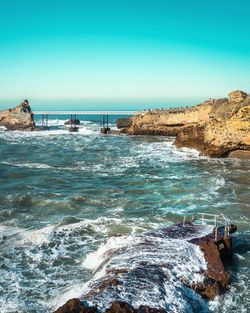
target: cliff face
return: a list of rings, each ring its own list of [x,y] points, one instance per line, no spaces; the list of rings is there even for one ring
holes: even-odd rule
[[[225,157],[234,151],[244,151],[244,156],[250,155],[250,96],[241,91],[234,91],[229,94],[229,99],[225,98],[216,100],[211,99],[194,107],[182,109],[158,110],[144,112],[134,117],[131,126],[123,129],[122,132],[129,134],[140,135],[155,135],[176,136],[175,143],[177,147],[186,147],[195,148],[205,155],[220,157]],[[238,154],[234,152],[232,155]]]
[[[26,99],[23,103],[12,109],[4,110],[5,111],[0,111],[0,126],[4,126],[7,130],[21,130],[30,131],[34,129],[35,128],[35,124],[33,119],[33,115],[31,111],[31,109],[27,100]]]

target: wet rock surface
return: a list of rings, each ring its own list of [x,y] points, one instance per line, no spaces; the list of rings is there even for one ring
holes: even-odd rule
[[[132,118],[132,126],[121,129],[123,133],[134,135],[151,135],[176,136],[175,144],[178,148],[187,147],[199,150],[201,154],[213,157],[228,157],[234,151],[250,151],[250,97],[247,93],[237,90],[229,93],[229,98],[211,99],[203,103],[193,107],[164,110],[148,110]],[[241,157],[243,154],[238,152],[234,157]],[[250,158],[250,154],[244,154],[245,158]]]
[[[64,124],[65,125],[80,125],[80,120],[78,119],[69,119],[71,120],[67,120]]]
[[[30,108],[28,100],[24,100],[21,104],[16,107],[15,108],[2,111],[0,111],[0,126],[4,127],[8,130],[13,130],[30,131],[34,130],[35,126],[34,120],[33,119],[33,115]]]
[[[88,286],[89,291],[78,300],[74,299],[69,301],[54,313],[75,312],[95,312],[96,308],[99,312],[112,313],[132,313],[147,312],[152,313],[157,312],[161,313],[168,312],[183,312],[189,308],[201,311],[204,304],[202,299],[211,300],[226,291],[230,283],[230,278],[222,261],[231,257],[232,253],[232,236],[225,236],[223,226],[217,229],[217,238],[215,242],[215,229],[210,228],[204,236],[203,225],[195,225],[190,222],[184,224],[180,223],[154,231],[147,232],[143,236],[136,238],[126,238],[127,244],[119,238],[107,243],[107,248],[104,255],[106,261],[102,261],[99,269]],[[176,303],[175,292],[183,297],[182,303]],[[230,233],[236,232],[236,227],[231,224]],[[121,300],[124,294],[128,301]],[[204,257],[206,266],[201,265]],[[102,246],[101,251],[105,250]],[[192,297],[192,303],[189,302]],[[111,246],[116,248],[109,248]]]
[[[96,313],[98,312],[96,307],[90,307],[84,304],[83,302],[76,298],[75,298],[68,300],[64,305],[56,310],[55,313]]]
[[[132,126],[132,118],[130,117],[128,118],[120,118],[116,120],[116,124],[118,129],[125,128]]]
[[[134,309],[132,306],[125,302],[119,301],[115,301],[107,310],[106,308],[105,313],[163,313],[167,312],[163,309],[159,308],[151,308],[147,306],[141,306],[137,309]],[[54,313],[95,313],[99,312],[97,307],[90,306],[86,305],[83,301],[81,301],[78,299],[74,298],[67,301],[66,304],[56,310]]]

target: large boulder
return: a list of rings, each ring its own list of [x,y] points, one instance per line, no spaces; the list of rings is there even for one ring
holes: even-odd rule
[[[34,130],[35,126],[35,122],[34,121],[33,116],[28,100],[24,100],[21,104],[16,107],[15,108],[2,111],[0,111],[0,126],[4,127],[8,130],[15,130],[30,131]]]
[[[244,100],[248,95],[248,94],[240,90],[235,90],[237,91],[233,91],[228,94],[229,98],[229,101],[233,103],[238,103]]]

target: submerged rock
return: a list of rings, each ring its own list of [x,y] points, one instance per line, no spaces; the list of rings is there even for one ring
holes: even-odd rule
[[[69,119],[71,120],[67,120],[64,124],[65,125],[80,125],[80,120],[78,119]]]
[[[30,131],[34,130],[35,126],[35,122],[34,121],[33,116],[28,100],[24,100],[21,104],[16,107],[15,108],[2,111],[0,111],[0,126],[4,127],[8,130],[13,130]]]
[[[132,126],[122,128],[122,133],[137,135],[153,135],[176,136],[175,144],[178,148],[185,147],[197,149],[204,155],[215,157],[226,157],[234,151],[250,151],[250,97],[247,93],[238,90],[230,93],[228,98],[216,99],[210,99],[201,104],[193,107],[164,110],[148,110],[132,118]],[[237,153],[237,157],[241,157],[241,153]],[[244,154],[245,159],[250,154]]]

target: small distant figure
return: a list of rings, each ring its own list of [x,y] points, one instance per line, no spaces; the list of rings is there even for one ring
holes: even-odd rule
[[[31,109],[29,103],[29,102],[26,98],[21,104],[22,107],[21,112],[27,113],[31,113]]]

